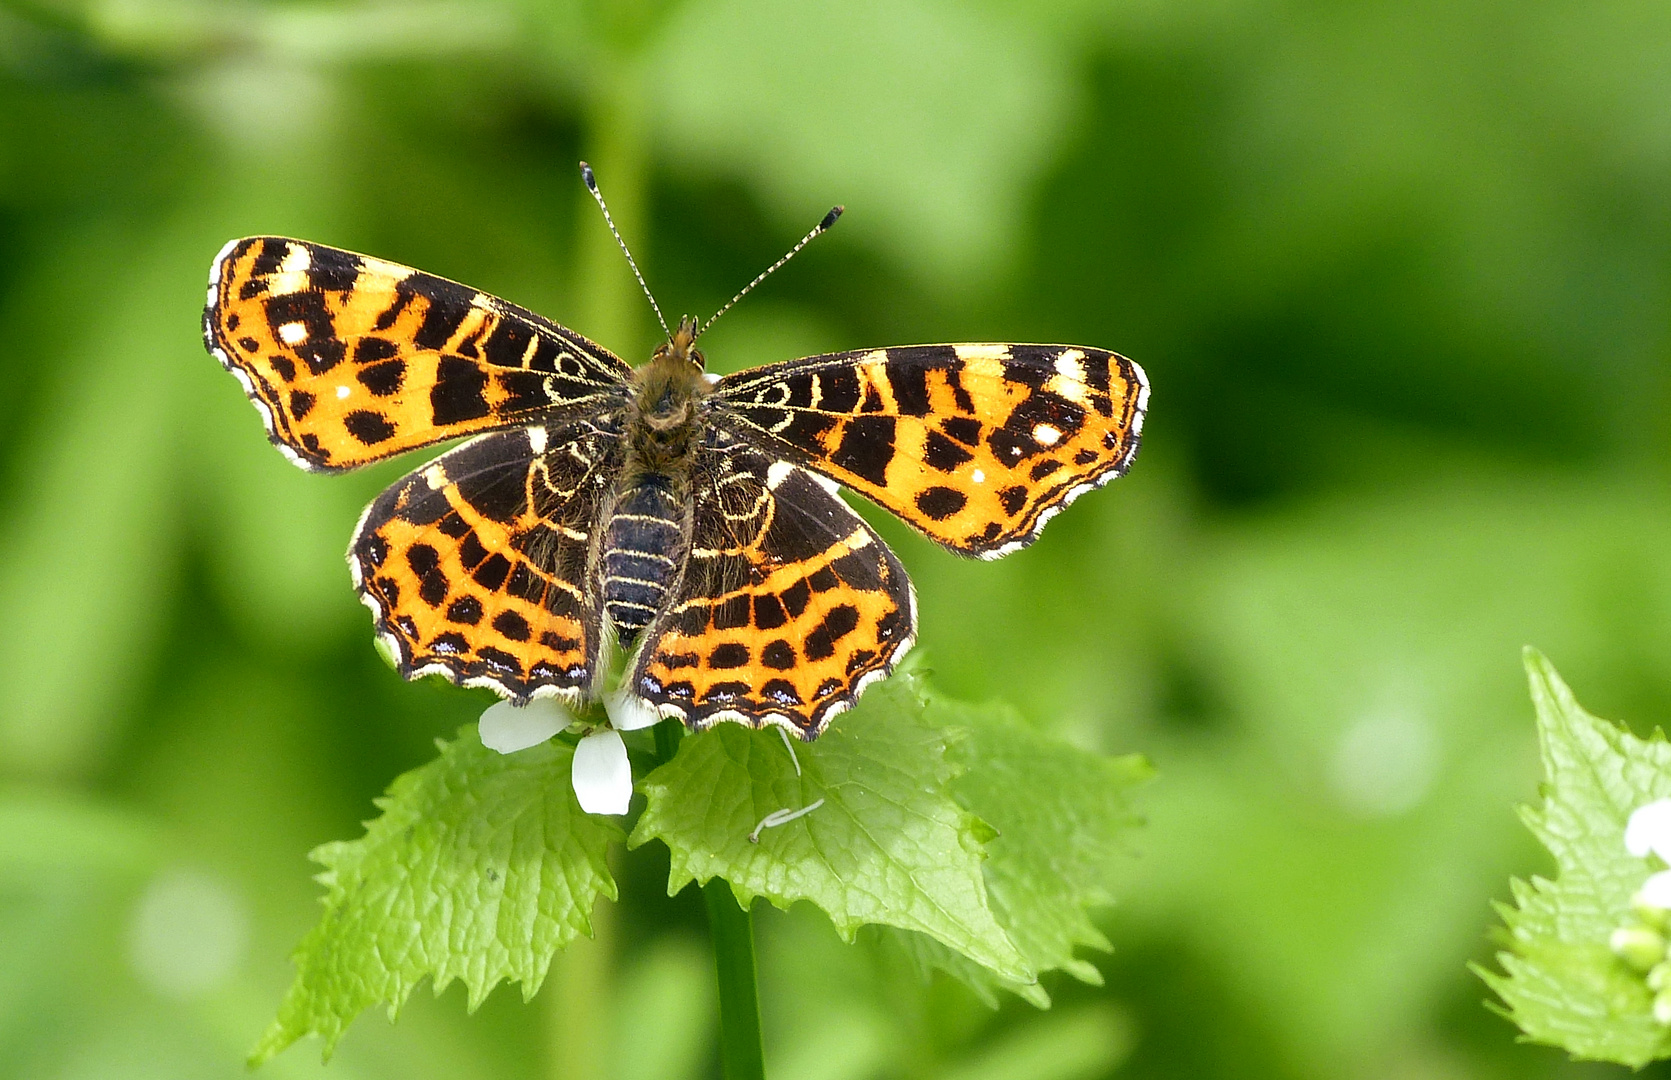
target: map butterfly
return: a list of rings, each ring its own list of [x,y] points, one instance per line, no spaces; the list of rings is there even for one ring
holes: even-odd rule
[[[919,345],[820,355],[713,378],[705,374],[695,321],[687,320],[637,369],[575,332],[501,299],[407,267],[303,240],[258,236],[229,242],[212,264],[204,322],[206,346],[242,383],[277,447],[305,470],[345,471],[465,435],[472,437],[390,486],[362,515],[347,553],[354,584],[406,678],[435,673],[521,701],[552,694],[575,704],[600,694],[612,640],[630,651],[623,684],[656,711],[701,729],[723,720],[776,725],[808,741],[897,663],[915,639],[915,593],[900,560],[839,496],[838,485],[864,495],[953,552],[991,560],[1024,547],[1075,497],[1124,473],[1137,450],[1148,390],[1142,369],[1123,356],[1090,347],[1024,344]]]

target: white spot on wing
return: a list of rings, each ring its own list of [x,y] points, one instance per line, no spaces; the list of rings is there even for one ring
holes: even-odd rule
[[[972,473],[971,478],[974,483],[983,483],[985,479],[985,475],[983,470],[976,468]]]
[[[286,253],[279,267],[280,273],[293,274],[307,273],[311,264],[311,255],[309,249],[303,245],[293,243],[288,245]]]
[[[278,336],[284,344],[293,346],[302,342],[307,338],[307,328],[302,322],[291,322],[281,325],[278,329]]]
[[[795,466],[787,462],[777,461],[771,464],[767,471],[767,488],[775,491],[795,470]]]
[[[817,484],[830,494],[834,495],[838,493],[840,489],[840,485],[835,481],[827,477],[807,471],[807,475]]]
[[[1032,433],[1034,440],[1044,446],[1051,446],[1059,441],[1062,433],[1059,429],[1049,424],[1041,423],[1034,426]]]
[[[1071,348],[1065,350],[1057,356],[1054,362],[1055,369],[1059,375],[1066,379],[1082,382],[1086,381],[1086,374],[1083,362],[1085,354],[1081,350]]]
[[[953,346],[955,354],[962,361],[982,360],[1007,360],[1011,354],[1009,345],[1003,344],[960,344]]]
[[[546,449],[548,436],[547,430],[543,427],[534,427],[527,430],[531,453],[538,455],[543,453]]]
[[[339,400],[345,399],[349,397],[351,393],[350,387],[346,385],[339,385],[336,391],[336,395]]]
[[[424,469],[422,474],[429,487],[433,490],[440,490],[447,482],[447,477],[443,466],[437,462]]]

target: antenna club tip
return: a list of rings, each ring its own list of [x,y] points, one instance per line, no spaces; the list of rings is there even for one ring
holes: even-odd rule
[[[581,173],[584,181],[589,190],[597,192],[597,183],[591,166],[583,160],[580,164]]]
[[[832,227],[844,212],[845,208],[843,205],[837,205],[832,208],[820,223],[819,228],[820,232],[825,231]]]

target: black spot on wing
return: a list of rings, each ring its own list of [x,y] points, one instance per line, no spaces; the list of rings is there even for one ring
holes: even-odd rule
[[[843,604],[831,608],[820,623],[807,635],[804,645],[805,655],[812,660],[826,659],[833,655],[837,643],[858,626],[859,617],[857,609],[851,605]]]
[[[434,423],[439,426],[452,424],[485,417],[490,411],[484,392],[488,382],[488,375],[477,365],[461,358],[445,356],[438,362],[436,382],[430,394]]]
[[[482,353],[487,362],[495,366],[509,368],[522,366],[523,358],[535,336],[535,330],[526,323],[500,315],[492,332],[482,344]]]
[[[751,654],[746,645],[736,642],[727,642],[716,646],[709,655],[708,664],[709,669],[732,669],[744,667],[750,662]]]
[[[310,263],[308,272],[310,283],[316,288],[332,291],[344,292],[353,288],[363,265],[359,256],[339,249],[309,245]]]
[[[378,331],[385,331],[393,327],[402,312],[409,306],[415,295],[409,279],[397,283],[395,289],[395,298],[389,307],[379,314],[373,328]]]
[[[930,430],[926,433],[923,455],[924,462],[936,470],[949,473],[972,459],[973,455],[967,450],[938,431]]]
[[[340,340],[328,337],[307,340],[294,347],[296,354],[301,357],[314,374],[322,374],[336,367],[346,357],[346,344]]]
[[[369,335],[359,338],[355,345],[354,359],[357,364],[369,364],[393,358],[398,355],[398,348],[392,341],[375,335]]]
[[[978,419],[966,416],[951,416],[941,421],[941,427],[944,433],[965,446],[972,447],[979,445],[982,426]]]
[[[255,241],[262,246],[252,265],[251,272],[252,277],[266,277],[278,272],[290,246],[289,241],[273,238]]]
[[[847,422],[839,445],[829,458],[833,464],[879,486],[886,484],[887,467],[893,457],[896,420],[890,415],[860,415]]]
[[[761,651],[761,661],[767,667],[777,670],[788,670],[794,667],[797,661],[795,649],[787,640],[779,639],[768,643]]]
[[[527,621],[519,614],[513,611],[505,610],[496,615],[491,624],[494,630],[511,640],[520,642],[527,641],[531,635],[531,629]]]
[[[403,383],[406,366],[404,361],[396,359],[385,361],[361,368],[357,373],[358,381],[368,389],[373,395],[383,397],[391,396],[399,391]]]
[[[368,446],[387,440],[395,434],[396,428],[382,413],[366,410],[356,410],[348,414],[344,420],[345,428],[361,443]]]
[[[850,413],[857,410],[861,396],[861,385],[857,370],[850,366],[837,366],[818,371],[820,395],[819,410],[835,413]]]
[[[948,518],[960,511],[967,503],[967,497],[961,492],[953,488],[942,486],[932,486],[919,493],[915,500],[918,508],[931,519],[938,521]]]
[[[428,302],[422,322],[414,335],[414,341],[421,349],[440,351],[456,332],[472,308],[473,293],[461,286],[426,274],[415,274],[408,279],[414,290]]]

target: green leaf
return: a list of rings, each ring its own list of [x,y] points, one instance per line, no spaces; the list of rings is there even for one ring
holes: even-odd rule
[[[298,974],[273,1023],[252,1053],[251,1063],[263,1062],[305,1034],[323,1037],[327,1059],[351,1019],[373,1003],[387,1003],[392,1020],[414,987],[427,976],[438,993],[455,979],[464,981],[472,1011],[502,979],[521,983],[525,1000],[535,994],[556,950],[592,928],[588,916],[598,895],[617,896],[605,859],[608,844],[621,834],[615,824],[580,811],[570,784],[572,748],[558,740],[507,756],[485,749],[471,725],[452,743],[442,743],[439,758],[396,779],[378,805],[383,812],[357,841],[326,843],[311,855],[327,869],[317,878],[326,886],[326,915],[296,950]]]
[[[953,744],[952,754],[966,769],[952,784],[959,801],[995,829],[998,835],[986,845],[985,876],[994,915],[1036,972],[1060,969],[1087,983],[1101,985],[1101,975],[1092,964],[1074,955],[1081,946],[1106,951],[1113,947],[1091,921],[1088,909],[1112,904],[1119,871],[1130,850],[1125,838],[1142,821],[1131,808],[1132,791],[1153,773],[1141,756],[1112,758],[1079,749],[1031,730],[1007,707],[970,705],[931,698],[929,717],[935,723],[968,733]],[[1002,985],[1042,1007],[1050,1002],[1042,987],[993,983],[989,974],[961,965],[949,965],[919,944],[918,958],[959,978],[990,999],[990,986]]]
[[[992,831],[956,801],[947,785],[962,769],[947,755],[948,733],[926,721],[918,679],[902,672],[872,691],[817,741],[797,749],[801,773],[777,733],[724,724],[684,740],[676,757],[641,782],[649,802],[629,842],[634,847],[657,838],[671,851],[670,893],[692,880],[726,879],[745,907],[760,896],[783,908],[804,899],[825,911],[845,940],[866,924],[892,926],[926,935],[1011,984],[1031,984],[1037,979],[1032,968],[994,918],[982,876],[982,842]],[[761,832],[756,844],[748,836],[770,812],[809,806],[821,798],[825,803],[807,816]]]
[[[1506,975],[1475,968],[1507,1006],[1506,1013],[1532,1041],[1560,1046],[1579,1058],[1599,1059],[1637,1067],[1671,1054],[1671,1031],[1652,1020],[1651,997],[1643,979],[1612,954],[1607,943],[1612,930],[1630,920],[1630,898],[1652,872],[1647,860],[1627,854],[1622,838],[1629,814],[1640,805],[1671,795],[1671,747],[1659,733],[1646,742],[1583,711],[1546,658],[1529,648],[1524,656],[1536,712],[1546,778],[1543,806],[1522,809],[1523,820],[1557,860],[1558,878],[1511,882],[1517,906],[1500,905],[1511,950],[1498,954]]]

